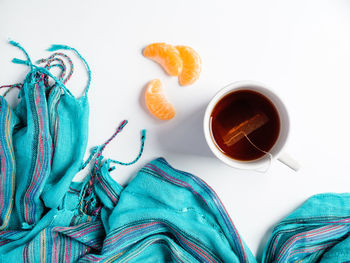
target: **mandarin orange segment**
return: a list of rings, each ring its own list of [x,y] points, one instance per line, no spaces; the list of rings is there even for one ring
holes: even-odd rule
[[[201,71],[201,59],[199,55],[195,50],[190,47],[186,46],[176,46],[176,48],[179,52],[183,63],[183,67],[181,72],[179,76],[178,75],[180,85],[185,86],[183,85],[188,85],[192,84],[199,78]]]
[[[160,64],[168,74],[174,76],[178,76],[180,73],[182,69],[182,60],[179,53],[177,49],[171,45],[164,43],[155,43],[148,45],[143,51],[143,55],[146,57],[151,59]]]
[[[148,109],[151,113],[153,115],[158,118],[162,120],[168,120],[172,119],[175,115],[176,113],[175,109],[172,105],[166,98],[163,92],[162,85],[159,79],[154,79],[147,84],[145,95],[145,102]]]

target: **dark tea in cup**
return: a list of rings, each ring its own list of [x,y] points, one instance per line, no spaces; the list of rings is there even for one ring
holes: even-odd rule
[[[236,90],[229,93],[220,99],[214,107],[210,115],[210,130],[212,138],[216,146],[222,153],[231,158],[241,161],[252,161],[263,157],[274,145],[279,137],[280,129],[280,120],[278,112],[273,103],[265,95],[249,89]]]

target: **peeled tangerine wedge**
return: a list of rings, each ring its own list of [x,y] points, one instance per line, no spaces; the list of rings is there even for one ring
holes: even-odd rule
[[[177,76],[181,73],[182,67],[182,60],[179,52],[176,48],[171,45],[164,43],[155,43],[148,45],[143,51],[144,56],[153,60],[161,65],[168,74],[173,76]]]
[[[201,59],[197,52],[193,49],[191,47],[185,46],[176,46],[176,48],[179,52],[182,60],[183,65],[182,70],[179,76],[178,77],[180,85],[184,86],[193,84],[199,77],[201,72]]]
[[[176,113],[175,109],[172,105],[166,98],[163,92],[162,85],[159,79],[154,79],[148,83],[145,94],[145,102],[148,109],[154,116],[162,120],[168,120],[172,119],[175,115]]]

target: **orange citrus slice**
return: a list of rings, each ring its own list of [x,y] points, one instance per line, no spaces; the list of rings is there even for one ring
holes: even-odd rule
[[[201,59],[199,55],[195,50],[190,47],[186,46],[176,46],[176,48],[179,52],[183,63],[183,67],[181,72],[178,78],[179,78],[179,82],[181,86],[193,84],[199,77],[201,72]]]
[[[175,109],[172,105],[166,98],[163,92],[162,85],[159,79],[154,79],[147,84],[145,95],[145,102],[148,109],[154,116],[162,120],[168,120],[172,119],[175,115],[176,113]]]
[[[161,65],[168,74],[174,76],[178,76],[180,73],[182,69],[182,60],[179,53],[177,49],[171,45],[164,43],[155,43],[148,45],[143,51],[144,56],[153,60]]]

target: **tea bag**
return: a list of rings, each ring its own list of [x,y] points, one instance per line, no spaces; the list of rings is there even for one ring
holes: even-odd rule
[[[244,121],[238,125],[237,125],[228,131],[226,135],[224,135],[223,140],[224,138],[224,142],[227,146],[231,146],[235,144],[242,139],[261,127],[269,121],[269,118],[263,112],[259,112],[252,117],[247,120]]]

